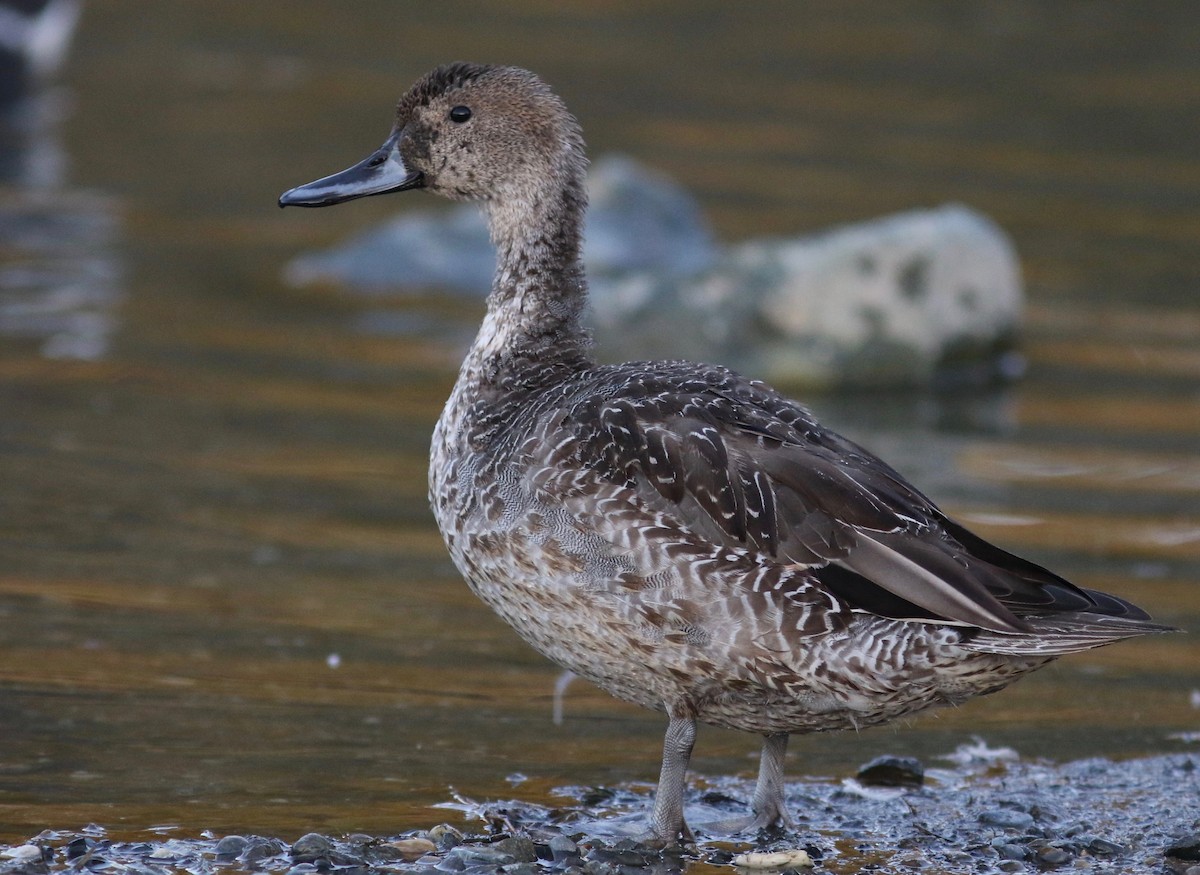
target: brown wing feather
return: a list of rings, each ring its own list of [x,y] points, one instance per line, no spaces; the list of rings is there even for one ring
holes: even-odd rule
[[[835,593],[859,609],[904,618],[967,625],[1000,632],[1027,631],[1021,614],[1089,610],[1112,614],[1088,594],[1051,573],[988,544],[946,518],[933,503],[887,465],[852,442],[820,427],[807,411],[764,386],[715,370],[707,384],[647,380],[574,409],[563,424],[575,427],[583,462],[625,482],[648,487],[683,525],[727,545],[753,549],[786,564],[808,566]],[[840,569],[823,577],[816,569]]]

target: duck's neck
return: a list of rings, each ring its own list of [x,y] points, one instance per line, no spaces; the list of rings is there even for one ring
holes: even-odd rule
[[[497,253],[497,267],[484,321],[463,367],[486,381],[530,366],[575,365],[587,364],[590,339],[581,322],[586,302],[586,281],[580,258],[583,216],[586,206],[586,196],[581,179],[570,179],[555,191],[544,191],[487,203],[490,236]]]

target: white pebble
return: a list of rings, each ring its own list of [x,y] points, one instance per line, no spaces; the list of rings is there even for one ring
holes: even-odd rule
[[[755,852],[738,855],[732,861],[734,866],[750,869],[781,869],[803,867],[812,867],[816,865],[804,849],[794,849],[785,851],[767,853],[761,852]]]

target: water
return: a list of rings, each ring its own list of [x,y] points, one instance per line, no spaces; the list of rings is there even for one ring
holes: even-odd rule
[[[64,118],[50,127],[68,162],[57,184],[8,184],[4,203],[56,219],[5,238],[3,267],[65,271],[80,293],[40,323],[0,321],[0,841],[96,822],[120,831],[161,825],[296,836],[311,829],[392,833],[454,816],[430,806],[462,793],[551,803],[553,787],[654,780],[663,721],[578,683],[568,690],[564,724],[550,723],[555,668],[534,654],[468,593],[447,560],[423,498],[428,433],[452,381],[460,349],[441,339],[366,335],[355,326],[380,305],[332,290],[294,291],[279,278],[287,259],[429,200],[375,199],[335,210],[278,212],[279,191],[357,160],[384,138],[394,97],[428,66],[457,57],[516,62],[543,72],[580,115],[595,153],[623,148],[697,191],[724,240],[805,231],[907,208],[960,199],[991,215],[1016,238],[1030,291],[1027,380],[986,397],[810,398],[821,415],[882,454],[982,533],[1081,582],[1129,596],[1165,622],[1200,631],[1200,304],[1200,112],[1200,15],[1193,6],[877,4],[762,5],[749,14],[715,2],[616,8],[388,4],[128,2],[88,6],[63,81]],[[1033,757],[1131,756],[1196,748],[1170,736],[1200,725],[1200,637],[1151,638],[1068,659],[997,696],[896,729],[794,740],[793,774],[838,777],[883,751],[934,758],[977,734]],[[752,771],[753,738],[703,729],[694,768],[711,776]],[[402,318],[452,314],[467,332],[480,313],[459,300],[386,303]]]

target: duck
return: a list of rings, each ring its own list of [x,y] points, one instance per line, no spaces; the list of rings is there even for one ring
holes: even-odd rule
[[[355,166],[284,192],[279,206],[324,207],[368,196],[415,190],[482,205],[498,259],[485,314],[434,431],[430,450],[429,499],[449,554],[471,590],[542,655],[618,698],[666,714],[663,758],[645,840],[665,847],[696,841],[684,814],[686,777],[699,722],[762,736],[758,776],[747,815],[726,826],[741,831],[793,825],[785,801],[784,760],[790,734],[863,728],[993,692],[1063,655],[1169,629],[1123,598],[1080,587],[973,534],[873,453],[821,424],[809,409],[766,384],[723,367],[677,360],[597,364],[583,321],[588,286],[580,258],[587,161],[581,127],[558,95],[535,73],[512,66],[454,62],[423,75],[400,99],[385,143]]]

